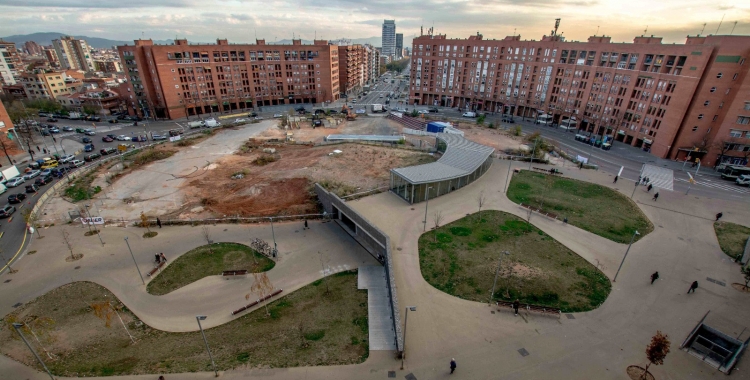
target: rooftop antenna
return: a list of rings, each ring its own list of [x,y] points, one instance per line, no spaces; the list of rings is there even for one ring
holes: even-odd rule
[[[257,30],[255,27],[254,29],[256,41],[258,39],[257,34]]]
[[[702,33],[703,34],[704,31],[707,24],[708,23],[704,23],[703,26],[703,27],[700,33],[699,32],[699,37]]]
[[[601,26],[597,26],[597,30],[595,36],[598,35],[598,34],[600,27]]]
[[[516,28],[514,28],[514,32],[513,35],[515,38],[516,32]]]
[[[646,27],[644,30],[644,35],[646,35],[647,34],[648,26],[647,24]]]
[[[561,19],[560,18],[556,18],[555,20],[555,24],[553,34],[554,35],[556,36],[557,35],[557,31],[559,27]]]
[[[735,28],[738,22],[736,21],[735,21],[731,31],[730,34],[731,35],[732,35]]]
[[[722,17],[722,18],[717,28],[716,33],[717,35],[719,30],[719,29],[721,25],[723,22],[723,20],[725,16],[725,13]]]

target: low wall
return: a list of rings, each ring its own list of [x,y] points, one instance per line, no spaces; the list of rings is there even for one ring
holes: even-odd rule
[[[402,330],[400,322],[400,310],[397,297],[390,238],[378,228],[361,215],[351,208],[341,198],[325,189],[317,183],[315,185],[315,192],[326,213],[330,214],[332,218],[336,218],[342,221],[342,214],[344,215],[356,225],[355,237],[362,245],[371,250],[372,255],[383,257],[386,274],[388,291],[391,304],[391,310],[394,330],[396,334],[396,346],[398,351],[403,351],[403,339]]]

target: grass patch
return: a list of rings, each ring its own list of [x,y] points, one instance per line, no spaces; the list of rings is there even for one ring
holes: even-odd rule
[[[516,203],[521,203],[541,209],[543,212],[555,214],[561,219],[567,217],[570,224],[616,242],[627,244],[637,229],[640,233],[636,241],[653,231],[653,225],[631,200],[616,191],[606,187],[572,179],[531,172],[524,170],[513,176],[507,192],[509,199]]]
[[[150,231],[143,234],[143,238],[150,238],[154,237],[158,235],[158,232],[154,231]]]
[[[750,234],[750,227],[748,227],[728,222],[715,222],[714,227],[717,238],[722,251],[733,259],[738,258],[743,254],[745,245]]]
[[[422,235],[419,240],[420,269],[425,280],[437,289],[461,298],[481,302],[489,301],[499,256],[506,249],[510,255],[503,255],[494,298],[509,301],[518,299],[522,302],[559,308],[566,312],[574,312],[591,310],[599,306],[607,297],[611,289],[611,284],[607,277],[591,264],[540,230],[513,215],[504,212],[488,210],[482,212],[481,222],[474,214]]]
[[[253,162],[254,164],[259,166],[263,166],[269,163],[271,163],[277,161],[277,160],[276,156],[269,154],[264,154],[256,158]]]
[[[133,164],[137,166],[145,165],[146,164],[171,157],[173,155],[177,152],[176,150],[154,149],[148,149],[146,150],[134,155],[132,159]]]
[[[47,349],[59,359],[44,361],[56,376],[82,377],[178,373],[212,370],[200,332],[170,333],[154,329],[144,324],[132,313],[119,303],[113,294],[101,286],[87,282],[77,282],[57,288],[18,309],[4,318],[0,332],[0,352],[37,369],[42,370],[9,325],[12,320],[24,320],[32,324],[34,331]],[[269,317],[263,307],[226,324],[205,330],[218,369],[223,371],[246,366],[250,368],[265,367],[270,368],[354,364],[363,362],[368,357],[367,304],[367,291],[357,289],[356,271],[349,271],[346,275],[327,278],[331,292],[324,295],[325,287],[306,286],[269,304],[269,309],[275,309],[276,317]],[[107,300],[119,306],[118,311],[136,340],[135,344],[131,343],[117,317],[113,316],[110,328],[105,327],[105,322],[94,315],[90,304]],[[237,295],[238,307],[246,302],[242,296]]]
[[[207,245],[198,247],[184,254],[176,259],[147,284],[147,291],[152,295],[163,295],[210,275],[218,275],[225,270],[236,270],[245,269],[252,273],[264,272],[274,268],[275,262],[256,252],[246,245],[235,243],[216,243],[211,245],[211,254]]]
[[[71,202],[76,202],[89,199],[94,195],[102,191],[100,186],[91,187],[91,184],[95,178],[95,170],[94,170],[76,179],[70,186],[65,189],[64,194]]]

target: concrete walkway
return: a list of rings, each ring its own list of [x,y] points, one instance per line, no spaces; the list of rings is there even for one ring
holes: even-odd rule
[[[380,351],[396,350],[395,333],[393,327],[393,322],[385,275],[385,268],[379,265],[377,266],[364,266],[359,268],[358,275],[358,289],[368,289],[368,337],[369,349]]]

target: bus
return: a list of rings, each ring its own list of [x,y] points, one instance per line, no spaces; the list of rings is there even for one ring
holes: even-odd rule
[[[750,167],[735,165],[727,165],[721,172],[721,178],[724,179],[735,180],[741,175],[750,175]]]

